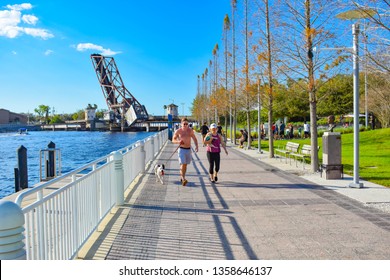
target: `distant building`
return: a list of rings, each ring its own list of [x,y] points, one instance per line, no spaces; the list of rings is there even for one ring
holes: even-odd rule
[[[0,108],[0,124],[8,124],[12,123],[17,124],[27,124],[28,120],[28,118],[26,115],[14,113],[8,110]]]
[[[89,108],[85,109],[85,120],[87,121],[91,121],[95,120],[96,114],[96,109],[94,108],[90,108],[88,109]]]
[[[173,118],[178,117],[178,106],[172,103],[172,104],[167,105],[166,108],[167,110],[167,114],[171,114]]]

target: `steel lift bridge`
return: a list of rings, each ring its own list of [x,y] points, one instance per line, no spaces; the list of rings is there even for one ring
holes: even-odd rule
[[[106,57],[99,54],[92,54],[91,59],[100,84],[110,112],[109,120],[111,125],[110,129],[117,129],[120,127],[122,132],[123,131],[138,122],[145,122],[148,118],[148,114],[145,106],[140,104],[136,99],[126,88],[123,82],[113,57]]]

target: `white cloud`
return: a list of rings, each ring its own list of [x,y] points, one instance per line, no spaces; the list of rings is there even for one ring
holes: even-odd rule
[[[23,3],[23,4],[7,5],[6,7],[11,10],[15,10],[18,11],[32,9],[32,5],[29,3]]]
[[[98,51],[101,55],[108,56],[112,56],[120,53],[122,52],[113,51],[109,49],[106,49],[101,46],[90,43],[81,43],[76,46],[76,48],[77,50],[82,52],[87,50],[91,50]]]
[[[0,10],[0,36],[12,38],[25,34],[35,37],[39,37],[43,39],[54,37],[50,32],[44,29],[39,28],[23,27],[22,23],[29,25],[34,25],[38,22],[38,18],[33,15],[22,15],[22,10],[32,9],[32,5],[28,3],[25,3],[17,5],[7,5],[8,10]]]
[[[4,10],[0,10],[0,28],[10,26],[17,26],[20,22],[20,17],[21,13],[18,11],[10,10],[12,11]]]
[[[21,30],[22,29],[16,26],[9,26],[1,27],[0,25],[0,36],[4,36],[10,38],[14,38],[16,37],[20,34]]]
[[[12,51],[13,56],[14,55],[17,55],[17,52],[16,51]]]
[[[53,52],[53,50],[46,50],[44,53],[45,56],[48,56],[52,54]]]
[[[26,33],[28,35],[35,37],[41,37],[42,39],[46,39],[54,37],[51,33],[44,29],[34,28],[23,28],[24,33]]]
[[[23,15],[22,18],[23,22],[24,22],[31,25],[35,25],[38,20],[38,18],[36,16],[32,15]]]

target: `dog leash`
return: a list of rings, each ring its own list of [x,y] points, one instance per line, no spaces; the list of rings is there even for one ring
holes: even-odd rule
[[[180,143],[178,146],[166,161],[165,164],[169,163],[168,162],[177,151],[179,147],[180,149]]]

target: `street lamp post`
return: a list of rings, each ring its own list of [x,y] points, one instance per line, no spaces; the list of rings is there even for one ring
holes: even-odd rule
[[[258,153],[262,154],[263,153],[261,149],[261,105],[260,88],[260,78],[258,81]]]
[[[354,118],[354,155],[353,178],[353,182],[349,184],[349,187],[359,188],[363,188],[363,183],[359,183],[359,114],[359,54],[358,49],[359,41],[358,43],[359,33],[359,26],[357,23],[352,25],[353,43],[352,51],[353,53],[353,96]],[[350,10],[336,15],[337,18],[347,20],[358,20],[375,14],[376,11],[372,9],[357,9],[355,10]]]
[[[364,90],[365,98],[365,124],[366,130],[368,127],[368,99],[367,80],[367,65],[368,67],[367,58],[367,39],[368,37],[366,33],[367,29],[367,25],[368,24],[364,23],[364,39],[364,64],[365,62],[364,68],[364,72],[365,86]]]
[[[359,183],[359,55],[358,46],[359,28],[359,24],[352,24],[353,44],[353,95],[354,117],[354,163],[353,182],[349,184],[349,187],[359,188],[363,188],[363,183]]]

